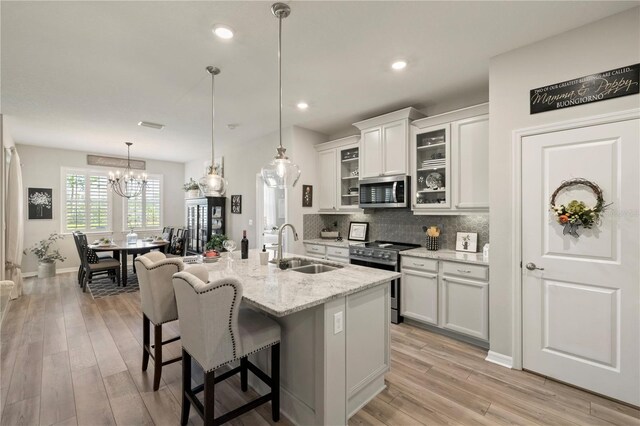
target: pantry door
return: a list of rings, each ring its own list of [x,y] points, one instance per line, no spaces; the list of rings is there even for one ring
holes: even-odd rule
[[[640,233],[639,219],[640,199],[640,119],[623,121],[525,137],[522,141],[522,252],[523,368],[635,405],[640,405]],[[602,222],[591,229],[579,228],[579,237],[563,234],[563,229],[549,208],[550,196],[563,181],[579,177],[594,182],[603,190],[605,203],[611,203],[602,216]],[[588,205],[596,205],[593,193],[584,187],[561,191],[556,204],[565,204],[574,199],[583,201]]]

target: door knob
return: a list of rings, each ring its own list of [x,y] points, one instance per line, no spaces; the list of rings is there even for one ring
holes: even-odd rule
[[[530,262],[528,263],[527,263],[525,267],[529,270],[531,271],[535,270],[539,270],[543,271],[545,269],[543,268],[538,268],[535,263]]]

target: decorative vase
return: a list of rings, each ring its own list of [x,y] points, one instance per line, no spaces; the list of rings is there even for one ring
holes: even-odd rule
[[[195,190],[190,190],[186,192],[186,198],[199,198],[200,196],[200,190],[198,189],[193,189]]]
[[[38,265],[38,278],[47,278],[54,277],[56,273],[56,266],[55,262],[39,262]]]

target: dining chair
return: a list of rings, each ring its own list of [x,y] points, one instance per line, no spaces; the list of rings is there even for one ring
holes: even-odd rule
[[[112,258],[98,259],[98,263],[89,263],[89,249],[87,239],[85,234],[79,234],[77,237],[81,255],[80,254],[81,265],[83,270],[81,274],[81,283],[84,293],[88,284],[93,281],[94,276],[106,273],[111,277],[113,282],[120,285],[120,273],[121,265],[119,261]]]
[[[182,228],[177,228],[175,234],[172,239],[168,250],[167,257],[184,257],[186,254],[187,240],[189,236],[189,230]]]
[[[80,239],[80,235],[86,235],[79,231],[74,231],[72,234],[80,260],[81,260],[80,265],[78,271],[78,282],[79,286],[83,285],[84,268],[82,262],[82,256],[83,258],[82,250],[79,239]],[[88,257],[89,263],[97,263],[101,260],[116,260],[107,252],[97,252],[89,248],[87,254],[88,252]],[[94,272],[94,275],[108,274],[111,270],[106,270],[102,271],[98,271]]]
[[[181,357],[179,356],[165,361],[163,357],[163,345],[176,341],[180,335],[162,342],[162,324],[178,320],[178,315],[172,281],[173,274],[184,270],[185,266],[181,259],[175,258],[168,258],[162,253],[158,251],[154,251],[138,256],[135,261],[140,292],[143,316],[143,348],[142,371],[146,371],[150,356],[154,361],[154,379],[153,390],[157,391],[160,383],[163,366],[179,361]],[[154,327],[154,345],[150,345],[150,327],[152,323]]]
[[[174,274],[173,281],[181,330],[182,356],[182,400],[181,425],[187,425],[191,404],[203,419],[205,425],[218,425],[237,417],[271,400],[273,422],[278,422],[280,414],[280,349],[281,329],[277,322],[263,314],[241,305],[243,288],[239,280],[233,277],[225,277],[208,283],[208,271],[203,265],[194,265],[187,270]],[[270,387],[270,392],[218,417],[214,416],[214,385],[240,372],[241,391],[248,391],[248,374],[249,370]],[[269,376],[248,360],[248,355],[270,348],[271,358],[271,375]],[[204,370],[204,384],[191,388],[191,362],[193,358]],[[240,361],[240,365],[215,377],[216,370],[235,361]],[[204,390],[204,405],[195,395]]]
[[[162,237],[167,241],[171,242],[173,237],[174,227],[166,226],[165,226],[162,231]],[[162,247],[161,251],[166,254],[168,251],[169,247],[168,245],[163,247]]]

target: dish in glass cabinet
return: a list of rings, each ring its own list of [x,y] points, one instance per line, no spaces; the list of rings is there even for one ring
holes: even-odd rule
[[[437,189],[443,186],[443,175],[437,172],[433,172],[428,175],[425,182],[426,182],[426,186],[431,189]]]

